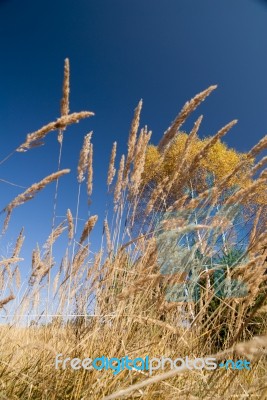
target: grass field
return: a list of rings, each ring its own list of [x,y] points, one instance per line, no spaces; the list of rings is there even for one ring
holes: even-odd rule
[[[24,295],[18,305],[14,318],[0,328],[0,394],[1,399],[111,399],[115,398],[140,399],[267,399],[266,370],[266,311],[266,266],[267,248],[266,225],[266,157],[260,157],[267,145],[266,136],[247,153],[229,164],[229,159],[222,159],[219,177],[209,167],[212,152],[236,122],[232,121],[197,147],[197,134],[202,118],[197,120],[190,133],[185,136],[182,149],[170,169],[170,155],[185,120],[216,87],[212,86],[188,101],[155,149],[149,147],[152,133],[146,127],[139,129],[142,100],[136,107],[130,129],[127,152],[117,163],[115,141],[112,149],[107,179],[108,191],[114,202],[106,211],[107,218],[102,222],[94,212],[94,203],[90,207],[91,215],[84,225],[81,235],[77,233],[78,211],[67,209],[65,220],[57,226],[53,223],[50,235],[42,250],[37,246],[32,252],[32,266]],[[251,370],[216,369],[212,371],[164,368],[156,371],[151,375],[146,370],[126,369],[115,375],[112,370],[55,368],[56,354],[72,358],[117,357],[144,357],[195,358],[212,356],[219,361],[245,359],[251,361]],[[31,200],[50,183],[55,183],[54,220],[60,179],[69,173],[69,169],[61,169],[62,145],[66,126],[92,116],[92,112],[69,113],[69,61],[65,60],[63,93],[60,118],[29,135],[16,151],[33,151],[52,130],[56,132],[59,151],[58,170],[16,196],[4,209],[3,235],[8,235],[8,225],[14,209]],[[15,300],[16,292],[8,288],[21,288],[20,254],[25,234],[21,231],[14,246],[12,257],[0,260],[2,294],[0,305],[3,316]],[[96,183],[93,179],[93,156],[92,133],[85,136],[78,163],[77,177],[79,186],[78,201],[81,186],[86,185],[89,200]],[[104,225],[100,250],[92,255],[90,251],[90,238],[96,224]],[[54,247],[56,239],[67,235],[61,265],[54,264]],[[26,325],[24,317],[30,314],[42,315]],[[213,184],[208,184],[206,178],[213,173]],[[48,316],[57,305],[54,318]],[[47,294],[50,302],[42,302]]]

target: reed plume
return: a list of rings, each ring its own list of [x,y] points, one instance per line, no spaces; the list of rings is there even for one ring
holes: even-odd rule
[[[12,258],[14,258],[18,257],[22,247],[25,237],[23,236],[24,230],[24,228],[22,228],[16,242],[15,248],[13,253]]]
[[[85,179],[85,175],[88,163],[88,159],[90,150],[90,143],[92,135],[92,131],[85,135],[83,145],[81,150],[80,155],[78,166],[78,174],[77,178],[79,183],[80,183]]]
[[[15,299],[15,296],[12,294],[11,294],[5,298],[1,300],[0,301],[0,309],[4,307],[6,304]]]
[[[257,172],[263,168],[263,167],[267,162],[267,156],[263,157],[252,169],[251,174],[252,176],[256,174]]]
[[[112,245],[110,232],[107,219],[105,219],[104,222],[104,229],[106,237],[107,247],[108,252],[109,254],[112,250]]]
[[[74,123],[78,123],[82,119],[87,118],[92,116],[95,114],[92,112],[83,111],[78,113],[73,113],[59,118],[54,122],[49,123],[40,129],[34,132],[27,135],[26,141],[15,150],[19,152],[24,152],[28,150],[33,147],[37,146],[43,143],[42,140],[46,137],[49,132],[59,129],[64,129],[69,125]]]
[[[15,276],[15,280],[16,286],[19,290],[21,283],[21,277],[20,272],[18,266],[16,266],[16,267],[13,274]]]
[[[63,89],[63,96],[61,102],[61,116],[64,116],[69,114],[69,103],[70,83],[70,69],[69,60],[67,57],[65,60],[64,66],[64,70]]]
[[[69,59],[67,58],[65,59],[64,68],[63,88],[62,90],[63,92],[63,96],[61,102],[61,116],[65,116],[69,114],[69,103],[70,83],[70,72]],[[63,128],[59,130],[58,137],[58,142],[61,144],[63,140],[63,132],[66,128]]]
[[[72,271],[72,275],[76,275],[81,266],[84,264],[86,258],[87,258],[89,251],[89,244],[85,245],[87,246],[80,246],[79,250],[78,251],[74,257],[73,262]],[[91,231],[93,228],[92,226]],[[81,241],[80,243],[82,243]]]
[[[125,156],[123,155],[122,155],[118,172],[117,180],[114,193],[114,203],[115,205],[120,201],[122,189],[123,181],[123,176],[125,160]]]
[[[152,131],[147,132],[147,131],[146,127],[145,129],[141,130],[141,132],[137,142],[134,156],[133,161],[133,170],[131,176],[131,181],[130,192],[131,196],[137,195],[138,193],[139,188],[141,184],[141,179],[143,171],[144,171],[145,161],[147,146],[151,137],[152,133]]]
[[[140,119],[140,115],[142,107],[143,102],[141,98],[138,104],[134,111],[134,115],[131,126],[128,139],[128,151],[127,156],[124,173],[124,180],[127,181],[128,172],[129,172],[130,165],[133,159],[136,141],[137,134],[139,126]]]
[[[67,228],[65,225],[65,221],[64,221],[58,225],[55,229],[53,229],[46,242],[44,245],[44,249],[48,249],[47,250],[51,249],[51,247],[59,237]]]
[[[240,189],[226,200],[225,205],[232,204],[230,203],[235,204],[240,203],[245,197],[247,201],[249,197],[258,195],[257,188],[262,184],[266,185],[267,181],[267,177],[263,177],[256,180],[251,183],[248,187]]]
[[[6,206],[3,211],[7,213],[7,215],[4,224],[4,232],[6,229],[12,212],[14,208],[34,198],[36,194],[48,185],[62,176],[70,172],[70,170],[69,169],[65,169],[60,171],[53,173],[45,178],[39,182],[34,184],[21,194],[19,195]]]
[[[69,240],[72,240],[74,235],[74,226],[73,217],[70,209],[68,209],[67,212],[68,229],[68,236]]]
[[[160,197],[161,198],[163,198],[164,190],[165,186],[169,179],[168,177],[165,177],[154,189],[152,192],[149,200],[146,207],[145,214],[148,215],[153,209],[157,199]]]
[[[94,227],[98,219],[98,217],[99,216],[95,215],[89,218],[85,224],[84,228],[79,241],[79,244],[82,244],[86,239],[89,235]]]
[[[116,172],[115,166],[115,162],[117,146],[117,142],[114,142],[113,145],[110,160],[108,171],[108,175],[107,182],[108,187],[110,186],[112,182]]]
[[[93,188],[93,144],[91,143],[88,157],[87,170],[87,192],[88,196],[91,196]]]
[[[216,89],[218,85],[213,85],[208,88],[202,92],[198,94],[192,99],[185,104],[181,111],[175,119],[171,126],[167,129],[158,145],[158,147],[161,151],[166,148],[167,144],[169,146],[174,137],[185,121],[188,116],[195,110],[200,103],[206,99],[206,97],[210,95],[212,91]]]
[[[53,284],[53,294],[55,295],[57,290],[60,276],[60,271],[58,271],[54,279]]]
[[[267,135],[265,135],[248,153],[247,156],[249,158],[254,158],[263,150],[267,148]]]

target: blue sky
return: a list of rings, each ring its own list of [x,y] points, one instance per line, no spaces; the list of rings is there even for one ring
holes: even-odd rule
[[[201,136],[212,134],[231,120],[237,118],[239,122],[224,140],[240,151],[248,151],[267,131],[267,2],[260,0],[165,0],[78,0],[37,1],[1,0],[0,5],[0,126],[1,132],[0,161],[23,142],[27,134],[56,119],[59,115],[64,58],[69,57],[71,68],[71,86],[70,111],[90,110],[95,112],[95,116],[68,129],[64,138],[62,168],[71,168],[72,174],[61,179],[57,215],[64,215],[69,206],[74,212],[77,192],[76,171],[80,148],[85,134],[93,129],[94,159],[94,192],[90,212],[101,216],[106,203],[106,174],[112,142],[118,140],[120,154],[126,151],[127,137],[134,109],[141,97],[143,101],[141,125],[147,125],[153,131],[152,142],[156,144],[185,102],[197,93],[212,84],[218,84],[218,88],[194,114],[185,126],[189,131],[194,120],[203,113],[204,119],[200,132]],[[47,188],[33,200],[15,210],[6,236],[0,245],[1,254],[5,256],[7,243],[14,243],[21,226],[25,226],[26,239],[23,256],[30,260],[30,251],[38,240],[41,245],[51,230],[54,186]],[[47,138],[45,146],[14,155],[0,166],[0,179],[4,179],[26,187],[57,170],[58,144],[53,131]],[[19,188],[10,186],[0,181],[1,199],[1,209],[20,192]],[[83,190],[81,210],[81,217],[86,218],[87,214],[85,190]],[[100,237],[101,229],[100,222],[96,232]]]

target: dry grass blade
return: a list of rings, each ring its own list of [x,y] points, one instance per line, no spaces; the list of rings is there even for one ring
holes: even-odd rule
[[[171,332],[175,334],[179,334],[180,333],[180,329],[176,328],[170,324],[167,323],[162,321],[147,317],[132,315],[134,316],[129,316],[134,319],[133,320],[137,321],[141,324],[150,324],[162,327]]]
[[[255,337],[251,340],[247,342],[241,343],[239,343],[235,346],[235,350],[239,353],[249,357],[252,358],[261,354],[264,352],[266,353],[267,343],[267,336],[263,336],[259,337]]]
[[[185,365],[184,367],[180,367],[179,371],[175,369],[155,376],[144,380],[144,381],[134,384],[125,389],[120,390],[108,396],[104,397],[104,399],[102,400],[111,400],[123,397],[127,395],[128,395],[134,391],[155,383],[171,378],[186,371],[187,367]],[[224,351],[224,352],[213,355],[208,356],[206,357],[217,358],[222,357],[227,354],[232,352],[232,349],[227,350],[229,351]]]
[[[218,85],[213,85],[208,88],[202,92],[198,94],[192,99],[186,103],[172,124],[165,133],[158,146],[160,150],[163,150],[172,140],[185,121],[188,116],[195,110],[200,103],[206,99],[206,97],[210,95],[212,91],[216,89]]]
[[[108,396],[104,397],[104,400],[111,400],[126,396],[135,391],[149,385],[154,384],[173,377],[186,371],[188,367],[184,366],[179,368],[179,370],[174,369],[147,379],[139,383],[134,384],[125,389],[120,390]],[[216,358],[216,360],[220,360],[224,358],[235,350],[239,353],[245,354],[248,356],[253,355],[260,350],[258,349],[267,346],[267,336],[264,337],[255,337],[252,341],[237,344],[237,345],[226,350],[215,354],[206,356],[208,358]]]
[[[38,146],[40,143],[46,136],[50,132],[59,129],[63,129],[67,126],[74,123],[78,123],[82,119],[94,116],[93,112],[82,111],[78,113],[73,113],[69,115],[63,116],[59,118],[54,122],[49,123],[40,129],[34,132],[27,135],[25,142],[18,147],[16,151],[23,152],[28,150],[33,147],[37,142]]]

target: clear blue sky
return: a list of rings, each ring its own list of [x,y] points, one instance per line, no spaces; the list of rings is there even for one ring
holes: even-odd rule
[[[72,176],[62,178],[60,185],[58,215],[64,215],[68,206],[74,211],[76,196],[76,166],[84,134],[93,129],[94,159],[94,192],[91,213],[100,214],[106,202],[105,190],[106,174],[111,147],[114,140],[119,142],[119,153],[125,152],[128,132],[134,109],[141,97],[144,101],[141,122],[153,131],[152,142],[156,144],[186,100],[212,84],[219,84],[218,88],[194,114],[185,127],[189,129],[200,113],[205,114],[200,136],[212,134],[235,117],[240,122],[225,139],[229,145],[241,151],[247,151],[267,132],[267,2],[262,0],[104,0],[37,0],[0,0],[0,126],[1,132],[0,155],[2,159],[24,141],[26,134],[57,118],[59,114],[64,59],[69,56],[71,68],[71,111],[89,110],[95,112],[96,116],[70,128],[65,135],[62,168],[71,167]],[[14,242],[21,226],[25,226],[26,242],[23,254],[27,260],[30,252],[37,240],[41,245],[51,228],[51,220],[53,187],[46,189],[33,200],[14,211],[6,238],[0,245],[1,254],[6,255],[6,242]],[[45,146],[31,150],[27,153],[18,153],[0,166],[0,178],[8,180],[27,187],[57,169],[58,146],[55,133],[50,133]],[[0,181],[0,209],[21,191]],[[86,218],[86,197],[83,193],[81,216]],[[101,225],[96,232],[101,232]]]

